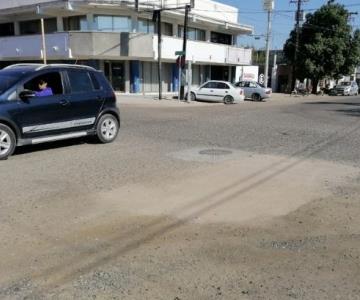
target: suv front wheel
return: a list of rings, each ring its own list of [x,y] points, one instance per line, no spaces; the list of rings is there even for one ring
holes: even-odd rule
[[[0,124],[0,160],[4,160],[8,158],[11,154],[12,155],[15,149],[16,145],[16,138],[14,132],[7,126],[3,124]]]
[[[109,114],[104,114],[99,120],[97,124],[96,133],[98,138],[101,143],[109,143],[115,140],[119,130],[119,123],[117,119],[113,115]]]

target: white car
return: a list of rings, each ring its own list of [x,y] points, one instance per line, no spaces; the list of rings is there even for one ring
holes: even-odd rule
[[[244,93],[243,89],[235,86],[229,82],[223,81],[213,81],[213,80],[205,83],[199,87],[191,90],[191,100],[203,100],[215,102],[222,102],[225,104],[230,104],[239,102],[244,101]]]
[[[256,82],[252,81],[241,81],[236,83],[235,82],[235,86],[240,87],[244,89],[245,97],[247,99],[251,99],[254,101],[262,101],[263,99],[270,98],[272,93],[272,89],[270,88],[266,88],[260,84]]]
[[[353,82],[347,81],[346,82],[342,82],[335,86],[333,90],[332,90],[330,94],[333,95],[338,95],[349,96],[358,95],[359,88],[356,82],[357,81],[351,81]]]

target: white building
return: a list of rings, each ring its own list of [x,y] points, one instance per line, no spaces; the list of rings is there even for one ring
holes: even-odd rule
[[[0,67],[21,61],[38,62],[42,59],[42,48],[40,19],[45,18],[46,51],[49,62],[62,62],[87,64],[102,69],[117,91],[143,93],[156,92],[158,88],[158,81],[156,61],[158,57],[156,29],[152,20],[152,10],[159,7],[159,1],[167,8],[184,5],[186,0],[140,0],[139,13],[134,10],[134,0],[64,0],[0,0]],[[237,8],[209,0],[195,0],[195,6],[191,11],[189,17],[189,39],[187,48],[186,59],[193,62],[193,84],[198,85],[209,79],[231,80],[235,78],[235,66],[251,64],[251,50],[237,47],[236,40],[239,35],[250,34],[254,31],[251,26],[239,24]],[[162,45],[163,75],[163,92],[176,91],[178,86],[178,73],[175,52],[182,50],[184,10],[164,10],[162,14],[162,23],[163,41]]]

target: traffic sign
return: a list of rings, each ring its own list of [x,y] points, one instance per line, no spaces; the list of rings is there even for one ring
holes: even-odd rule
[[[176,51],[175,54],[177,56],[184,56],[185,55],[185,51]]]
[[[176,65],[179,67],[184,68],[185,64],[185,56],[179,56],[176,61]]]
[[[264,84],[265,80],[265,75],[264,74],[260,74],[259,77],[258,81],[260,84]]]

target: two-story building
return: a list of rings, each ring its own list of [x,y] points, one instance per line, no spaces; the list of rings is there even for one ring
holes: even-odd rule
[[[43,56],[40,19],[44,18],[47,60],[51,63],[77,63],[86,64],[102,70],[111,82],[115,90],[123,92],[140,93],[156,92],[158,88],[158,71],[156,63],[158,58],[157,29],[152,20],[152,11],[160,6],[168,8],[183,6],[187,0],[140,0],[139,11],[134,10],[134,0],[16,0],[0,0],[0,67],[19,62],[40,62]],[[221,3],[209,0],[195,0],[195,6],[190,13],[186,59],[192,61],[192,78],[194,85],[198,85],[209,79],[233,80],[235,73],[235,67],[239,65],[250,65],[252,52],[248,49],[238,47],[236,42],[239,35],[250,34],[254,31],[251,26],[238,23],[238,9]],[[177,91],[179,82],[175,51],[182,50],[184,27],[184,10],[171,10],[162,11],[162,64],[163,92]]]

